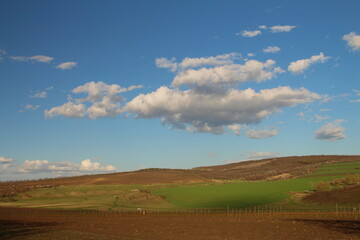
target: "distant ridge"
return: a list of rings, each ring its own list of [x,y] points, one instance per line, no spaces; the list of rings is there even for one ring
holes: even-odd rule
[[[129,172],[89,175],[49,179],[9,182],[0,182],[0,187],[6,185],[36,186],[73,185],[97,185],[120,184],[154,184],[177,183],[195,183],[206,182],[216,180],[274,180],[294,178],[308,174],[314,171],[315,168],[322,164],[331,163],[355,161],[360,161],[360,155],[315,155],[311,156],[302,156],[280,157],[258,160],[245,161],[241,162],[222,165],[198,167],[191,169],[168,169],[156,168],[146,169]]]

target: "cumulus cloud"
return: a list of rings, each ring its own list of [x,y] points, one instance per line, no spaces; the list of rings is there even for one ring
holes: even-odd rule
[[[199,69],[190,69],[183,71],[176,75],[172,83],[172,85],[176,87],[181,85],[194,86],[207,86],[211,87],[218,86],[225,86],[237,84],[249,81],[260,82],[265,81],[271,79],[275,77],[277,73],[281,73],[284,71],[279,67],[275,67],[276,62],[270,59],[268,61],[262,62],[255,60],[248,60],[243,64],[239,64],[231,63],[231,64],[207,68],[204,67]]]
[[[173,72],[177,70],[178,66],[178,65],[175,61],[177,60],[174,58],[170,59],[164,58],[156,58],[155,63],[158,68],[168,68],[169,70]]]
[[[173,89],[163,86],[153,92],[146,94],[140,94],[131,101],[127,103],[125,107],[126,111],[135,114],[137,118],[161,118],[164,124],[169,124],[175,128],[181,129],[185,129],[190,132],[210,132],[216,134],[224,134],[224,127],[235,124],[243,124],[258,123],[270,115],[280,111],[283,108],[293,106],[299,104],[313,101],[321,97],[317,94],[311,92],[304,88],[298,89],[293,89],[289,87],[281,87],[270,89],[266,89],[256,92],[252,89],[240,90],[230,89],[222,94],[206,94],[193,90],[182,91],[178,89]]]
[[[10,58],[15,61],[33,61],[45,63],[50,63],[54,58],[46,56],[41,55],[38,55],[29,57],[23,56],[11,56]]]
[[[278,130],[274,129],[269,130],[269,129],[256,130],[252,129],[250,131],[249,129],[246,133],[247,136],[252,139],[261,139],[271,137],[278,135]]]
[[[244,30],[235,34],[238,35],[242,35],[240,36],[249,38],[254,37],[258,35],[260,35],[263,33],[259,30],[257,30],[251,31]]]
[[[275,53],[280,51],[281,49],[279,47],[275,46],[268,46],[268,47],[263,49],[263,52],[268,53]]]
[[[354,51],[356,51],[360,50],[360,35],[358,35],[354,32],[350,32],[350,33],[343,36],[343,40],[347,41],[347,45]]]
[[[258,160],[262,159],[278,157],[280,154],[276,152],[264,152],[256,151],[252,151],[248,154],[247,159],[248,160]]]
[[[268,29],[267,28],[267,26],[265,25],[261,25],[257,28],[264,30]]]
[[[12,158],[6,158],[2,156],[0,156],[0,163],[2,164],[6,164],[10,163],[14,161]]]
[[[25,160],[24,163],[19,165],[15,167],[14,171],[20,173],[29,173],[50,172],[77,172],[81,173],[88,172],[111,172],[116,170],[114,166],[110,165],[104,166],[97,162],[93,162],[89,159],[85,159],[79,164],[72,162],[67,161],[59,162],[50,162],[47,160]]]
[[[319,128],[315,133],[315,138],[319,140],[331,141],[335,141],[343,139],[346,137],[344,133],[345,129],[341,124],[344,120],[336,120],[336,121],[326,124]]]
[[[110,85],[100,81],[98,82],[89,82],[83,85],[77,87],[72,90],[72,93],[77,94],[83,94],[87,95],[83,98],[79,98],[77,99],[71,98],[72,100],[60,106],[54,107],[44,112],[46,117],[50,118],[58,116],[62,116],[72,118],[81,118],[86,116],[92,119],[116,116],[123,112],[122,105],[119,103],[125,99],[118,94],[132,90],[143,87],[141,85],[137,86],[131,86],[127,88],[124,88],[116,84]]]
[[[289,71],[295,74],[299,74],[302,73],[312,65],[312,64],[317,63],[322,63],[326,62],[329,58],[330,57],[325,56],[321,51],[319,55],[314,55],[310,58],[308,59],[304,59],[298,60],[294,62],[291,62],[288,68]]]
[[[297,27],[296,26],[286,25],[278,25],[270,27],[270,31],[273,33],[288,32],[289,32],[293,29]]]
[[[45,111],[45,117],[50,118],[52,118],[58,116],[62,116],[70,118],[82,118],[85,114],[86,113],[85,106],[84,104],[78,104],[71,102],[67,102],[60,106],[51,108],[52,109],[46,110]]]
[[[204,66],[214,66],[225,65],[233,63],[235,59],[241,58],[241,54],[237,53],[227,53],[229,54],[225,54],[214,56],[206,57],[192,58],[188,57],[184,58],[181,62],[177,63],[175,58],[168,59],[166,58],[157,58],[155,61],[156,66],[160,68],[167,68],[171,71],[173,72],[177,70],[183,71],[184,70],[190,68],[196,68]]]
[[[76,62],[66,62],[62,63],[56,66],[56,68],[63,70],[66,70],[71,69],[77,66],[78,63]]]

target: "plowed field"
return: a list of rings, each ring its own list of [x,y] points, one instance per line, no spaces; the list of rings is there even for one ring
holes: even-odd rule
[[[224,213],[204,214],[185,214],[155,213],[143,215],[132,213],[123,214],[104,212],[105,213],[87,212],[57,211],[41,209],[18,209],[0,208],[0,233],[1,239],[18,240],[48,239],[57,240],[82,240],[86,239],[127,240],[133,239],[142,240],[155,240],[167,239],[178,240],[182,239],[191,240],[229,240],[242,239],[240,240],[255,239],[264,240],[268,239],[301,240],[306,239],[329,240],[333,239],[354,240],[360,239],[360,226],[359,213],[257,213],[228,214]]]

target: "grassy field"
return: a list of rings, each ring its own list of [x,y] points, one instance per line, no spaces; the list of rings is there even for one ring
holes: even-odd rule
[[[150,187],[146,187],[137,185],[78,185],[76,186],[63,186],[52,188],[42,188],[23,193],[18,196],[16,201],[6,202],[0,203],[0,206],[34,207],[47,208],[72,209],[105,210],[110,210],[112,211],[122,209],[140,207],[173,208],[173,206],[162,198],[151,194],[145,189]]]
[[[316,182],[327,180],[331,180],[335,177],[320,177],[316,178],[302,178],[289,180],[275,181],[249,182],[243,182],[228,184],[220,184],[204,186],[191,186],[168,188],[153,190],[152,193],[167,197],[165,198],[179,208],[199,208],[203,207],[208,208],[224,208],[228,207],[233,208],[244,208],[254,206],[277,203],[286,199],[291,196],[290,192],[303,192],[307,190],[313,190]]]
[[[189,186],[158,189],[151,192],[163,196],[169,201],[179,208],[199,208],[203,207],[210,208],[245,208],[253,206],[272,204],[281,204],[285,208],[300,208],[306,207],[311,208],[320,206],[299,206],[299,201],[296,201],[296,197],[291,193],[298,192],[301,197],[301,192],[305,192],[314,190],[316,183],[323,181],[330,181],[334,179],[343,177],[348,174],[355,174],[360,173],[360,162],[348,162],[323,165],[317,168],[315,172],[307,177],[288,180],[274,181],[246,182],[242,182],[230,184]]]
[[[185,183],[169,184],[141,185],[81,185],[63,186],[47,188],[40,188],[19,194],[16,198],[16,201],[0,201],[0,206],[34,207],[39,208],[106,210],[113,211],[127,209],[133,209],[138,207],[150,209],[173,209],[196,208],[246,208],[255,206],[274,205],[280,205],[284,208],[290,209],[299,207],[297,197],[307,192],[314,190],[316,183],[322,181],[328,181],[342,177],[346,174],[353,173],[360,173],[359,167],[360,162],[353,162],[351,163],[329,164],[321,166],[313,173],[314,177],[309,176],[288,180],[248,182],[250,181],[234,181],[220,182],[183,184]]]

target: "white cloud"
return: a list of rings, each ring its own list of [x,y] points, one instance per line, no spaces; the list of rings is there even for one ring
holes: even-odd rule
[[[248,53],[247,56],[250,57],[255,57],[255,54],[253,53]]]
[[[51,108],[50,110],[45,110],[44,115],[45,113],[45,117],[50,118],[52,118],[58,116],[62,116],[70,118],[82,118],[85,114],[85,105],[83,104],[77,104],[72,102],[68,102],[60,106]]]
[[[116,84],[110,85],[100,81],[98,82],[89,82],[83,85],[76,87],[71,91],[75,94],[87,94],[84,98],[75,99],[71,98],[72,100],[60,106],[51,108],[50,110],[45,110],[45,116],[50,118],[58,116],[63,116],[73,118],[81,118],[87,116],[92,119],[104,117],[110,117],[118,115],[123,112],[120,102],[124,100],[124,98],[118,94],[132,90],[143,87],[142,85],[138,86],[131,86],[127,88],[124,88]]]
[[[174,58],[170,59],[164,58],[156,58],[155,63],[158,68],[166,68],[171,69],[169,70],[173,72],[177,70],[178,65],[175,61],[177,60]]]
[[[177,63],[175,58],[170,59],[164,58],[157,58],[155,61],[156,66],[160,68],[167,68],[171,71],[173,72],[177,70],[183,71],[184,70],[190,68],[196,68],[204,66],[216,66],[232,64],[234,60],[240,58],[242,54],[236,53],[227,53],[229,54],[224,54],[215,56],[205,57],[193,58],[187,57],[183,59],[180,63]]]
[[[71,69],[77,66],[78,63],[76,62],[66,62],[62,63],[56,66],[56,68],[63,70],[66,70]]]
[[[270,89],[266,89],[256,92],[252,89],[240,90],[230,89],[221,94],[216,93],[212,94],[206,93],[206,94],[193,90],[182,91],[178,89],[173,89],[163,86],[153,92],[146,94],[141,94],[126,104],[125,110],[136,115],[137,118],[161,118],[164,124],[170,124],[173,128],[184,129],[190,132],[210,132],[216,134],[224,134],[224,127],[234,124],[243,124],[258,123],[268,116],[278,112],[283,108],[288,107],[307,102],[311,102],[320,98],[318,94],[309,91],[303,88],[295,90],[289,87],[281,87]]]
[[[319,55],[313,55],[311,58],[307,59],[303,59],[295,61],[296,62],[291,62],[288,68],[289,71],[295,74],[299,74],[304,72],[307,68],[309,68],[311,64],[318,63],[322,63],[326,62],[329,57],[325,56],[321,51]]]
[[[111,171],[115,171],[115,167],[111,165],[103,166],[100,163],[96,162],[91,162],[90,158],[85,160],[81,161],[80,168],[79,170],[84,171],[104,171],[108,172]]]
[[[345,128],[341,126],[341,123],[345,120],[336,120],[336,121],[326,124],[319,128],[315,133],[315,138],[319,140],[332,141],[340,140],[345,138],[346,137],[344,133],[345,129]]]
[[[241,125],[239,124],[232,124],[227,126],[235,135],[240,136]]]
[[[4,56],[6,55],[6,51],[1,49],[0,50],[0,61],[3,60]]]
[[[41,55],[37,55],[35,56],[30,57],[22,56],[13,56],[9,57],[13,60],[18,61],[35,61],[45,63],[50,63],[54,58],[46,56]]]
[[[52,89],[55,87],[51,86],[47,88],[46,87],[44,91],[35,91],[37,92],[29,96],[31,98],[46,98],[47,96],[48,91],[54,90]]]
[[[265,25],[261,25],[257,28],[264,30],[268,29],[267,28],[267,26]]]
[[[14,161],[12,158],[6,158],[2,156],[0,156],[0,163],[2,164],[6,164],[10,163]]]
[[[110,165],[104,166],[97,162],[93,162],[89,159],[81,161],[81,165],[76,163],[67,161],[59,162],[50,162],[46,160],[25,160],[24,163],[14,167],[13,171],[20,173],[28,173],[51,172],[80,172],[78,173],[85,172],[111,172],[116,170],[114,166]]]
[[[279,47],[275,46],[268,46],[268,47],[263,49],[263,52],[268,53],[275,53],[280,51],[281,49]]]
[[[360,35],[358,35],[354,32],[350,32],[350,33],[343,36],[343,40],[347,41],[347,45],[354,51],[360,50]]]
[[[39,105],[35,105],[27,104],[24,108],[27,110],[35,110],[39,108],[41,106]]]
[[[276,61],[272,60],[267,60],[266,62],[262,62],[255,60],[249,60],[242,64],[231,64],[209,68],[191,69],[183,71],[176,75],[172,83],[172,85],[176,87],[181,85],[194,86],[202,86],[215,87],[238,84],[249,81],[260,82],[271,79],[276,76],[277,73],[281,73],[284,71],[280,68],[275,66]]]
[[[47,92],[45,91],[41,91],[43,92],[38,92],[32,95],[30,95],[30,98],[46,98],[47,96]]]
[[[316,121],[319,121],[317,122],[321,121],[331,118],[329,116],[315,115],[314,117]]]
[[[260,30],[256,30],[252,31],[243,30],[243,31],[236,33],[236,35],[241,35],[243,37],[256,37],[254,36],[260,35],[262,34]]]
[[[278,157],[279,155],[279,153],[275,152],[262,152],[256,151],[252,151],[248,154],[247,159],[248,160],[258,160],[262,159]]]
[[[297,113],[297,116],[301,118],[304,118],[305,116],[306,115],[302,112],[298,112],[300,113]]]
[[[261,139],[270,137],[278,135],[278,131],[276,129],[268,130],[269,129],[257,130],[251,129],[246,132],[246,134],[249,138],[256,139]]]
[[[296,26],[286,25],[278,25],[270,27],[270,31],[273,33],[285,32],[289,32],[293,29],[297,27]]]
[[[211,57],[190,58],[186,58],[179,64],[182,69],[193,68],[204,66],[215,66],[232,64],[236,58],[237,59],[242,56],[238,53],[227,53],[229,54],[224,54]]]

